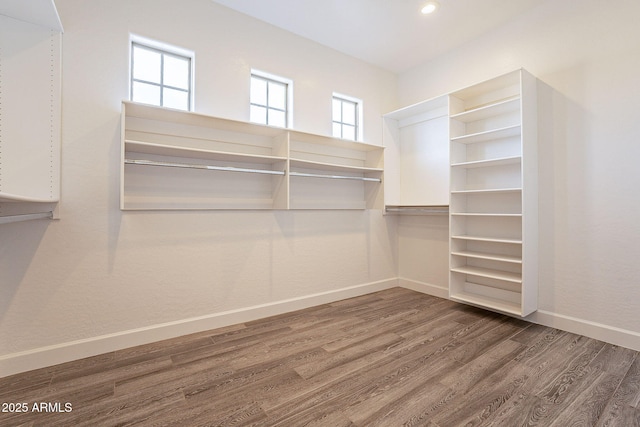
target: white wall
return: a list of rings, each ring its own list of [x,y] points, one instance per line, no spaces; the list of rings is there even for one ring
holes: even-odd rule
[[[401,105],[408,105],[523,67],[543,81],[540,92],[543,123],[539,145],[540,270],[539,313],[532,316],[533,320],[575,331],[640,349],[640,210],[639,184],[640,135],[638,116],[640,109],[640,34],[637,21],[640,16],[640,3],[636,0],[617,0],[611,3],[597,0],[544,1],[528,15],[399,76],[399,97]],[[439,232],[417,244],[415,239],[409,238],[412,251],[430,251],[439,245],[446,251],[446,235]],[[440,265],[440,274],[432,271],[433,265],[413,266],[415,276],[446,277],[446,265]],[[407,224],[399,223],[399,235],[411,236],[415,221]],[[438,220],[424,218],[424,227],[433,227]],[[400,254],[406,245],[400,239]],[[442,253],[433,257],[441,260]]]
[[[395,224],[378,211],[220,212],[124,212],[119,211],[120,102],[128,97],[129,32],[195,51],[195,103],[197,112],[243,120],[248,119],[249,73],[252,67],[294,80],[294,128],[324,135],[331,132],[331,94],[335,90],[364,100],[366,141],[381,144],[381,114],[396,108],[396,76],[205,0],[56,0],[65,31],[63,38],[63,118],[62,199],[59,222],[37,221],[2,225],[0,238],[0,376],[32,368],[261,315],[366,292],[394,284],[397,273]]]

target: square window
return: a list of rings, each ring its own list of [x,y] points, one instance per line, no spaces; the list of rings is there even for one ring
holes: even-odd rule
[[[132,40],[131,51],[131,92],[130,96],[132,101],[182,110],[190,110],[192,102],[192,80],[191,75],[192,57],[159,48],[161,43],[148,41],[150,45],[142,44]]]
[[[333,133],[333,137],[352,140],[359,140],[361,127],[361,101],[353,98],[335,95],[332,100]]]
[[[268,75],[260,72],[252,71],[251,79],[250,98],[250,120],[259,123],[279,127],[286,127],[290,126],[289,120],[291,93],[291,82],[284,79],[280,79],[275,76]]]

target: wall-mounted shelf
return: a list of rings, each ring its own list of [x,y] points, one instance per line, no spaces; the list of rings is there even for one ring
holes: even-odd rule
[[[121,206],[122,210],[205,209],[355,209],[382,208],[383,148],[379,146],[208,116],[190,112],[178,111],[124,101],[122,111],[122,143]]]
[[[3,2],[0,6],[0,106],[0,210],[0,223],[29,220],[40,214],[44,217],[57,217],[58,210],[54,205],[60,200],[61,92],[61,59],[62,29],[53,1],[34,1],[28,2],[12,0]],[[40,209],[47,209],[42,212],[34,212]]]
[[[63,27],[53,0],[32,0],[28,1],[20,0],[3,0],[0,4],[0,15],[7,16],[22,21],[34,24],[58,32],[63,32]]]
[[[508,99],[495,101],[489,104],[471,108],[461,112],[451,114],[449,118],[465,123],[470,123],[495,117],[508,115],[513,113],[518,114],[520,106],[520,100],[519,96],[513,96]],[[456,98],[456,93],[452,95]]]
[[[468,162],[452,163],[451,166],[453,168],[461,167],[462,168],[475,168],[510,165],[519,163],[521,160],[521,156],[509,156],[511,157],[506,157],[489,159],[472,161]]]

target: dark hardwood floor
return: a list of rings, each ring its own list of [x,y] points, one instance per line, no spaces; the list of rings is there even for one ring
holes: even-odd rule
[[[640,358],[638,352],[403,289],[397,288],[270,318],[119,351],[0,379],[0,400],[7,411],[10,404],[27,403],[27,412],[0,412],[0,426],[114,426],[118,425],[235,426],[328,426],[419,426],[440,427],[463,426],[610,426],[631,427],[640,425]],[[54,412],[35,412],[32,405],[43,402]]]

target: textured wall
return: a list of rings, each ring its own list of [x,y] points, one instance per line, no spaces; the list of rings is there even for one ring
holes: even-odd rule
[[[195,51],[195,103],[197,112],[243,120],[248,118],[249,71],[252,67],[294,79],[294,126],[298,130],[326,134],[331,132],[331,93],[335,91],[362,98],[365,106],[365,140],[381,144],[381,114],[395,108],[396,76],[205,0],[91,0],[57,0],[56,4],[65,29],[63,37],[63,136],[61,220],[7,224],[0,227],[0,357],[31,350],[227,311],[330,291],[396,277],[395,225],[378,211],[222,212],[124,212],[119,211],[120,102],[128,97],[129,32]]]

